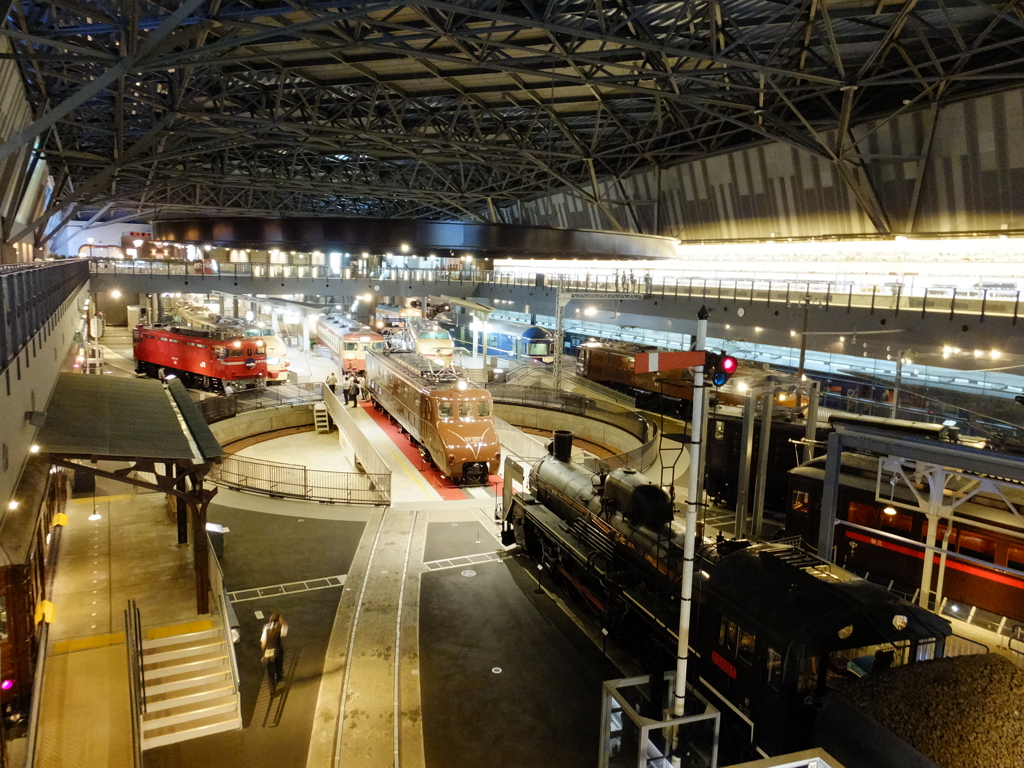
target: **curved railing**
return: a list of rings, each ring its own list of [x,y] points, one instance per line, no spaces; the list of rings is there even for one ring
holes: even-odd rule
[[[602,422],[627,432],[639,440],[642,444],[633,450],[601,459],[588,459],[586,463],[596,469],[613,469],[627,467],[645,470],[653,464],[658,455],[659,427],[641,414],[623,406],[578,394],[548,389],[501,384],[489,384],[487,388],[496,403],[525,406],[559,411]]]

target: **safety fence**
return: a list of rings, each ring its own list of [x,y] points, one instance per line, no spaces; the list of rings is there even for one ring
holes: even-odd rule
[[[240,413],[268,408],[319,402],[322,398],[322,383],[307,383],[296,385],[284,385],[250,390],[222,396],[207,398],[196,403],[206,422],[210,424],[232,417]]]
[[[580,273],[551,274],[500,270],[452,270],[332,268],[328,266],[220,263],[208,271],[197,263],[153,261],[93,261],[89,264],[92,273],[190,277],[205,282],[263,279],[360,279],[396,283],[379,289],[385,296],[403,282],[442,284],[481,283],[577,291],[635,294],[637,298],[690,298],[728,300],[736,304],[809,305],[835,311],[863,310],[915,314],[924,317],[929,313],[978,318],[997,316],[1019,318],[1021,291],[1014,288],[955,286],[951,285],[873,284],[842,281],[721,277],[662,272],[641,275],[626,269],[592,274]]]
[[[588,397],[584,395],[536,387],[526,387],[502,384],[491,384],[487,387],[495,403],[525,406],[559,411],[602,422],[620,429],[640,440],[641,445],[633,450],[601,459],[592,458],[586,460],[587,465],[596,470],[630,467],[643,471],[653,464],[658,455],[659,431],[657,425],[640,414],[626,407]]]
[[[499,418],[494,417],[493,422],[504,453],[513,453],[521,459],[532,461],[544,457],[547,451],[545,442],[540,438],[532,436]]]
[[[142,634],[140,613],[134,600],[129,600],[124,614],[129,687],[129,698],[134,768],[142,768],[142,734],[143,718],[147,710],[143,661]]]
[[[304,466],[231,455],[227,455],[220,463],[215,465],[209,476],[212,481],[236,489],[265,494],[273,497],[290,498],[330,503],[385,505],[391,502],[391,474],[352,473],[310,469]]]
[[[0,273],[0,370],[6,369],[20,352],[30,344],[37,333],[52,331],[63,312],[70,309],[66,302],[89,278],[88,266],[84,262],[73,261],[65,263],[7,265]]]

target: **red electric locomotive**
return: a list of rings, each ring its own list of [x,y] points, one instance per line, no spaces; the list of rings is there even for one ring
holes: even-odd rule
[[[267,374],[266,344],[261,338],[242,335],[238,330],[199,330],[156,325],[137,327],[132,333],[137,372],[156,377],[174,375],[180,378],[186,386],[214,391],[223,391],[228,384],[234,389],[261,387],[265,385]]]

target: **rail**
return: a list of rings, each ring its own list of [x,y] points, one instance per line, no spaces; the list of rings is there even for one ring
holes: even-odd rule
[[[605,423],[631,434],[641,442],[640,446],[632,450],[602,459],[587,459],[585,463],[595,470],[631,467],[643,471],[653,464],[658,452],[659,431],[656,424],[630,408],[588,397],[584,395],[534,387],[523,387],[512,385],[491,383],[486,387],[496,403],[519,405],[565,412]]]
[[[308,383],[307,384],[266,387],[197,401],[196,405],[208,424],[223,420],[244,412],[289,405],[295,405],[319,402],[322,398],[322,383]]]
[[[223,572],[220,563],[208,534],[207,554],[209,562],[209,571],[211,579],[211,591],[215,596],[221,618],[221,625],[226,643],[228,647],[228,656],[232,679],[233,693],[235,697],[236,714],[241,715],[239,693],[240,675],[239,673],[227,606],[227,594],[224,584]]]
[[[365,434],[354,421],[351,414],[337,398],[335,394],[328,389],[323,390],[323,401],[340,432],[351,446],[359,463],[368,474],[375,475],[390,475],[391,471],[384,460],[372,445]]]
[[[146,710],[145,686],[142,653],[141,621],[139,611],[134,600],[130,599],[124,612],[129,685],[129,695],[132,732],[133,762],[134,768],[142,768],[142,718]]]
[[[73,293],[86,283],[89,278],[89,269],[86,263],[78,260],[62,263],[7,265],[0,272],[0,326],[0,370],[6,369],[47,323],[58,312]]]
[[[391,498],[391,474],[352,473],[310,469],[304,466],[244,457],[227,455],[219,465],[215,465],[209,476],[211,480],[229,487],[281,498],[290,498],[336,504],[388,505]]]
[[[916,314],[923,318],[929,314],[983,318],[988,316],[1019,317],[1021,291],[1014,289],[941,285],[856,283],[843,280],[805,280],[765,277],[709,277],[664,271],[638,276],[628,269],[595,274],[522,272],[501,269],[488,271],[474,269],[452,270],[335,268],[323,265],[294,265],[219,263],[215,272],[205,273],[195,265],[182,262],[90,260],[89,269],[96,274],[174,276],[194,278],[206,283],[259,279],[362,279],[396,283],[391,288],[380,288],[383,295],[396,290],[398,283],[414,281],[437,284],[474,283],[578,291],[635,294],[637,298],[690,298],[726,300],[738,304],[799,305],[806,301],[812,306],[837,311],[861,310]]]
[[[38,736],[44,675],[47,653],[49,622],[42,622],[37,654],[37,661],[34,676],[30,709],[27,727],[26,754],[24,765],[28,768],[34,768],[36,764],[36,756],[38,744]]]

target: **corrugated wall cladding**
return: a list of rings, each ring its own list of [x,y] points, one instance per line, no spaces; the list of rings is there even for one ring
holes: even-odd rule
[[[11,135],[32,122],[33,116],[27,100],[19,71],[14,60],[0,60],[0,141],[6,140]],[[20,152],[15,153],[0,163],[0,213],[6,220],[14,217],[20,204],[20,179],[28,148]],[[0,53],[8,53],[12,50],[6,38],[0,38]]]
[[[621,224],[631,230],[695,240],[788,237],[844,236],[877,233],[847,185],[828,160],[781,143],[773,143],[639,174],[601,192],[604,199],[633,201],[630,207],[614,201],[607,205]],[[908,229],[910,207],[931,118],[926,109],[853,129],[874,187],[894,232],[943,233],[1024,229],[1024,90],[1016,90],[947,105],[940,109],[913,227]],[[611,228],[611,223],[598,208],[564,192],[517,207],[528,223],[567,227]]]

